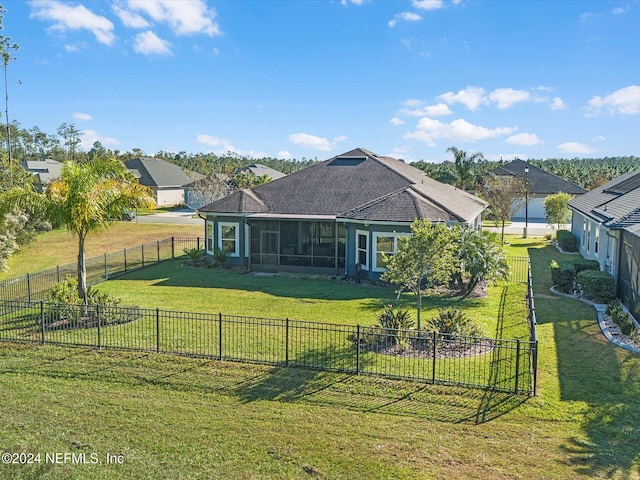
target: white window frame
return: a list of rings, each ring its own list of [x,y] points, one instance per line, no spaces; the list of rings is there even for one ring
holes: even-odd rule
[[[372,241],[373,245],[372,252],[373,262],[373,266],[372,271],[377,272],[382,272],[386,271],[386,267],[378,266],[377,263],[378,252],[377,247],[377,239],[380,237],[388,237],[393,238],[393,252],[383,252],[389,254],[394,254],[397,252],[398,244],[398,238],[402,237],[406,237],[411,235],[407,233],[387,232],[374,232]]]
[[[594,231],[594,253],[597,254],[598,254],[599,250],[599,239],[600,235],[599,234],[599,230],[598,225],[596,225]]]
[[[234,251],[229,253],[229,257],[239,257],[240,254],[239,249],[239,243],[240,229],[239,231],[240,224],[237,222],[218,222],[218,227],[217,244],[220,249],[223,249],[223,240],[228,241],[232,239],[223,239],[222,236],[223,229],[226,227],[230,227],[234,228],[235,233],[234,242]]]
[[[362,249],[359,248],[359,236],[362,235],[366,238],[366,242],[365,249],[367,263],[365,265],[361,264],[362,270],[369,270],[370,259],[369,238],[369,232],[361,230],[356,230],[355,235],[355,256],[356,264],[358,264],[360,257],[359,253]]]
[[[206,246],[205,244],[206,253],[213,254],[214,238],[214,222],[208,219],[205,223],[205,228]]]

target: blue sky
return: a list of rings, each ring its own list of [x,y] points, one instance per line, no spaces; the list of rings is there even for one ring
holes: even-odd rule
[[[125,151],[138,147],[150,156],[159,151],[209,152],[285,158],[326,158],[359,147],[410,161],[421,160],[439,162],[453,157],[446,149],[452,146],[493,159],[639,155],[640,119],[640,1],[520,0],[288,0],[160,1],[35,0],[5,2],[4,33],[21,46],[8,71],[9,117],[27,128],[36,126],[51,134],[63,123],[74,123],[81,132],[85,151],[98,139],[105,147]]]

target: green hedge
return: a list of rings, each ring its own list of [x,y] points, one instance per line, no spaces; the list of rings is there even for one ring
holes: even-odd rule
[[[585,270],[580,272],[576,275],[576,279],[582,286],[584,296],[592,300],[597,303],[608,303],[615,299],[615,280],[612,275],[607,272],[591,270]]]
[[[563,251],[572,252],[578,252],[578,244],[577,239],[570,231],[561,229],[557,231],[557,236],[556,234],[557,241],[560,247]]]
[[[552,281],[556,289],[565,293],[572,293],[574,282],[578,273],[585,271],[599,271],[599,263],[595,260],[588,260],[581,258],[578,259],[562,261],[559,263],[553,260],[550,265]]]

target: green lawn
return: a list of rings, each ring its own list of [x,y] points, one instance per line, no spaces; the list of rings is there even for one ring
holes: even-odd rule
[[[539,392],[535,398],[334,373],[184,358],[163,355],[0,344],[0,452],[64,452],[98,454],[102,465],[52,464],[0,465],[0,478],[100,479],[105,478],[194,478],[271,479],[325,478],[382,479],[544,478],[549,479],[640,478],[640,357],[610,345],[600,333],[591,306],[550,294],[549,261],[564,257],[554,248],[534,239],[511,240],[511,255],[527,250],[532,259],[540,342]],[[252,288],[244,298],[226,276],[210,271],[196,272],[163,264],[155,281],[149,269],[105,286],[137,303],[167,301],[167,291],[181,292],[169,303],[176,308],[196,301],[213,312],[224,307],[249,313],[267,305],[269,316],[280,316],[291,307],[302,318],[321,320],[335,294],[330,316],[353,312],[350,322],[372,323],[381,303],[393,298],[392,291],[352,285],[348,290],[342,281],[316,279],[300,287],[300,279],[238,278]],[[106,465],[107,453],[122,453],[124,465]],[[185,286],[187,271],[200,282],[192,287]],[[296,303],[291,288],[307,289]],[[473,311],[490,322],[479,304]],[[141,298],[130,293],[140,287]]]

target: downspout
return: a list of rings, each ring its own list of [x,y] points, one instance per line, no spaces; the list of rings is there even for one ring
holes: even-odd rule
[[[248,254],[247,263],[247,273],[251,272],[252,270],[252,265],[251,260],[252,256],[251,247],[251,239],[252,231],[251,233],[252,227],[245,217],[244,222],[247,227],[248,234],[248,238],[245,238],[245,244],[247,247]]]
[[[334,219],[334,273],[333,277],[334,281],[337,278],[338,274],[338,227],[337,220]]]

